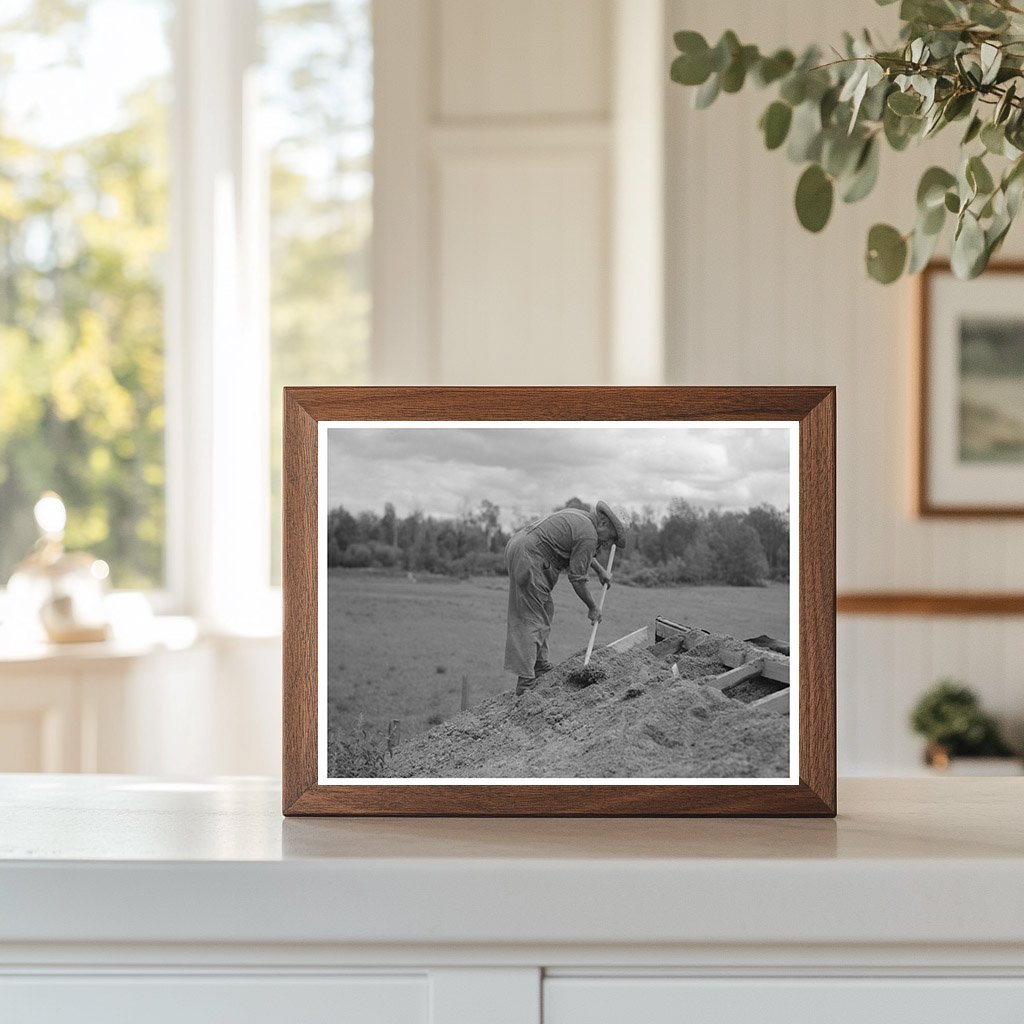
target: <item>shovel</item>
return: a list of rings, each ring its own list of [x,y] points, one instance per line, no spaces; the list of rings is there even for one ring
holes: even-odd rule
[[[599,622],[594,622],[583,665],[587,666],[591,658]],[[606,569],[610,576],[613,564],[616,550],[616,545],[612,544]],[[598,606],[599,612],[603,610],[603,606],[608,589],[608,583],[603,586]]]

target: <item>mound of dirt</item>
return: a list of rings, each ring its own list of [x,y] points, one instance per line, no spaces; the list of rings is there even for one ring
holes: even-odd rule
[[[764,709],[751,708],[703,683],[725,670],[717,656],[724,645],[741,651],[750,645],[730,638],[711,635],[691,652],[657,656],[645,647],[617,653],[607,648],[595,651],[591,664],[596,671],[582,674],[582,650],[541,678],[536,688],[517,698],[511,691],[486,701],[399,747],[385,764],[382,774],[387,777],[480,778],[723,778],[786,777],[789,770],[789,718]],[[765,651],[749,647],[761,658]]]

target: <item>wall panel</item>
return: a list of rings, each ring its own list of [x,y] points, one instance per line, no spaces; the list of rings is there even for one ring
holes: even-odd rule
[[[437,5],[438,115],[441,120],[552,117],[606,117],[609,111],[611,30],[609,0],[452,0],[440,0]]]
[[[454,155],[442,159],[439,169],[439,330],[444,342],[441,352],[441,375],[446,384],[567,384],[602,383],[604,366],[595,358],[594,341],[607,335],[607,281],[602,254],[607,251],[606,153],[588,151]]]

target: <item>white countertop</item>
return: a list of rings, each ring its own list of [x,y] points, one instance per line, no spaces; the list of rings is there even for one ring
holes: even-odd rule
[[[0,942],[99,941],[309,942],[477,946],[481,944],[890,943],[1021,946],[1024,935],[1024,779],[957,778],[841,781],[838,820],[790,819],[283,819],[277,783],[239,778],[186,783],[123,776],[0,776]]]

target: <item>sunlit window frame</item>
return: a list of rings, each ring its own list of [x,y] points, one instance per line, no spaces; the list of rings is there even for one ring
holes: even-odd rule
[[[166,589],[151,596],[155,611],[191,614],[209,631],[263,636],[280,629],[280,590],[271,586],[269,566],[269,474],[266,160],[259,147],[259,6],[256,0],[177,0],[174,29],[174,96],[171,114],[170,254],[165,303],[167,432],[166,437],[167,483]]]

